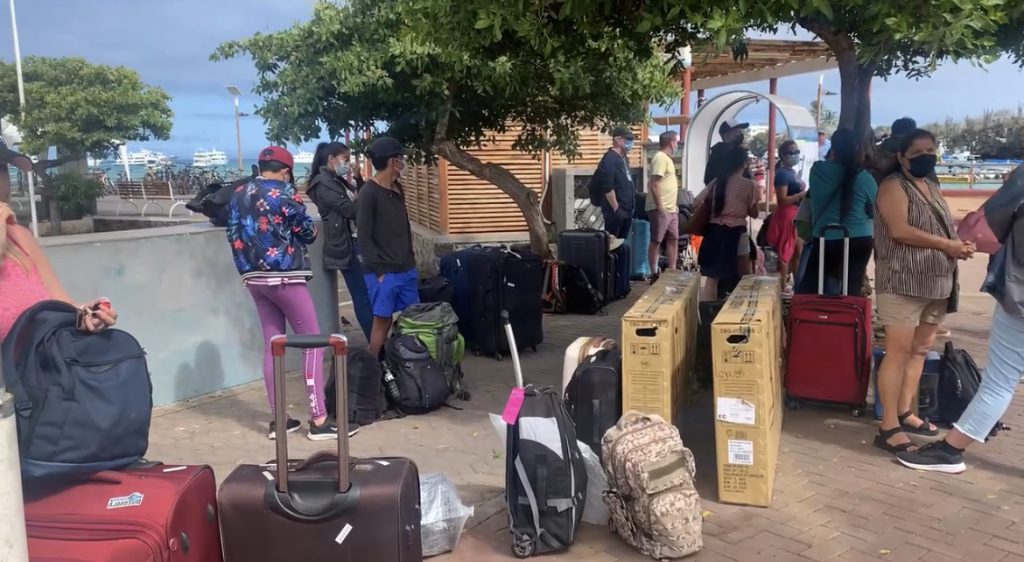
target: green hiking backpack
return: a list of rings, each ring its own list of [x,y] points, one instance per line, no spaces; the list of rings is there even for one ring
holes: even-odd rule
[[[444,373],[449,383],[453,395],[463,400],[469,400],[469,393],[465,386],[463,373],[461,369],[461,361],[465,354],[465,341],[458,329],[458,317],[449,303],[444,302],[412,304],[400,314],[395,325],[396,333],[402,335],[413,335],[423,343]]]

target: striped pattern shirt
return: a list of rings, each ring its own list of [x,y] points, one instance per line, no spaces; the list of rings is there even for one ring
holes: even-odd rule
[[[880,213],[875,213],[879,218],[874,221],[874,238],[877,292],[882,293],[937,300],[949,298],[953,289],[956,261],[939,250],[908,245],[894,240]],[[956,238],[954,223],[947,205],[936,183],[926,180],[932,201],[928,201],[902,173],[896,173],[886,180],[896,180],[908,199],[907,220],[910,226],[933,235],[945,238]]]

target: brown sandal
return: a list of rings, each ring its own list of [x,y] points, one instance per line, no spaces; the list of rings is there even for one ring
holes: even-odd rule
[[[896,435],[903,432],[902,426],[887,430],[879,429],[877,434],[874,439],[874,446],[893,454],[909,451],[917,447],[912,443],[890,444],[888,440]]]

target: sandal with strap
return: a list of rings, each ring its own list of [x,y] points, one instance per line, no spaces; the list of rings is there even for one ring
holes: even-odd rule
[[[905,432],[923,436],[927,436],[931,437],[939,435],[939,430],[936,426],[934,429],[929,429],[932,425],[927,418],[923,419],[922,423],[916,426],[910,425],[904,422],[914,413],[911,410],[902,414],[898,415],[898,419],[900,426]]]
[[[893,454],[910,451],[916,448],[914,444],[909,442],[894,445],[889,443],[889,439],[903,432],[902,426],[890,429],[886,430],[879,428],[878,433],[874,439],[874,446]]]

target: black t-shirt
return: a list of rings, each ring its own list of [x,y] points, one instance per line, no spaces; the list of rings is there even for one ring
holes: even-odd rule
[[[366,181],[357,198],[357,225],[359,249],[365,271],[380,275],[387,273],[403,273],[415,268],[415,258],[413,250],[411,228],[406,207],[401,193],[381,186],[371,179]]]
[[[599,163],[594,180],[602,193],[607,193],[614,190],[618,204],[624,210],[630,211],[634,208],[635,189],[629,169],[627,159],[614,150],[609,148]],[[602,206],[607,206],[606,199],[602,199]]]
[[[734,143],[729,143],[721,141],[711,147],[706,166],[704,176],[704,184],[707,185],[719,175],[719,168],[721,167],[729,149],[738,145]],[[743,176],[748,179],[753,179],[748,167],[744,172]],[[730,169],[727,174],[732,172]]]

